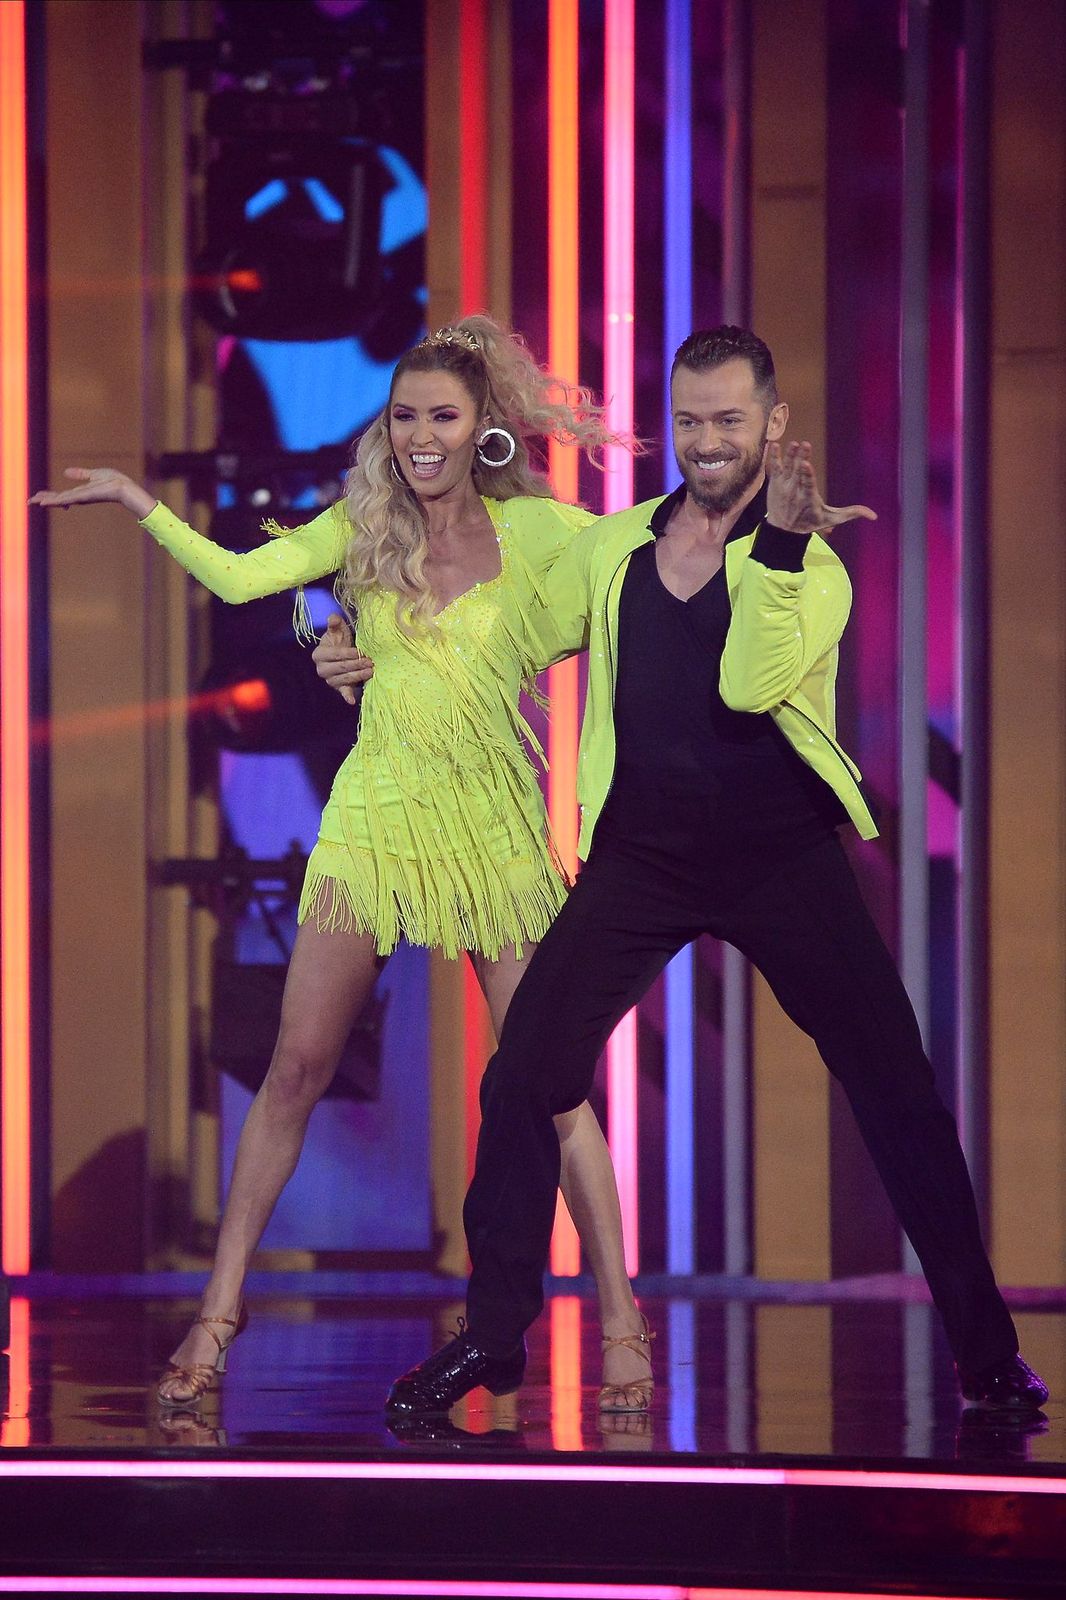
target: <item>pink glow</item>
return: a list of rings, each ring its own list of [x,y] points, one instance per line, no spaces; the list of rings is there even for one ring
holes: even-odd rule
[[[8,1356],[8,1397],[5,1417],[0,1425],[0,1448],[26,1447],[30,1439],[29,1405],[30,1401],[30,1307],[28,1299],[18,1296],[11,1299],[10,1306]]]
[[[638,1112],[638,1078],[637,1013],[633,1009],[623,1019],[608,1042],[607,1069],[608,1142],[616,1176],[622,1215],[626,1272],[632,1276],[639,1270]]]
[[[695,1595],[704,1600],[731,1600],[734,1591],[693,1590],[674,1586],[590,1584],[361,1579],[317,1580],[246,1578],[66,1578],[26,1577],[2,1579],[4,1592],[43,1593],[111,1593],[413,1596],[498,1597],[524,1597],[528,1600],[634,1600],[686,1600]],[[807,1594],[802,1600],[819,1600]]]
[[[633,431],[634,367],[634,0],[606,0],[605,23],[604,201],[604,384],[608,426],[622,436]],[[627,1272],[639,1271],[639,1216],[637,1170],[638,1132],[637,1099],[637,1029],[635,1012],[624,1018],[608,1043],[608,1136],[620,1198]],[[610,446],[606,452],[603,507],[608,514],[633,504],[633,457],[623,446]]]
[[[285,1480],[532,1482],[591,1483],[667,1485],[671,1484],[833,1488],[1014,1494],[1066,1494],[1066,1477],[1036,1477],[951,1473],[760,1467],[712,1467],[647,1465],[486,1463],[468,1462],[249,1461],[217,1458],[204,1460],[79,1458],[75,1460],[26,1459],[22,1456],[0,1460],[0,1479],[60,1479],[105,1478]]]
[[[608,424],[612,430],[624,435],[632,432],[634,391],[633,366],[634,334],[634,0],[606,0],[604,168],[604,384]],[[632,505],[633,461],[630,452],[618,445],[607,450],[603,509],[609,513]]]
[[[25,63],[26,7],[20,1],[0,6],[0,606],[0,997],[0,1228],[4,1271],[15,1276],[29,1270],[31,1247],[31,1027],[29,642],[28,401],[27,150]]]
[[[167,1578],[56,1578],[36,1577],[5,1577],[4,1592],[31,1593],[68,1593],[211,1594],[424,1596],[517,1597],[523,1600],[628,1600],[877,1600],[870,1592],[759,1591],[715,1588],[641,1585],[524,1583],[414,1580],[343,1580]],[[929,1595],[912,1596],[910,1600],[943,1600]]]

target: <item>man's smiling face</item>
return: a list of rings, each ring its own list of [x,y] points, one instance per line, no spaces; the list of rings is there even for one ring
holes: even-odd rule
[[[674,374],[671,388],[674,450],[688,494],[701,509],[721,514],[735,505],[762,473],[767,442],[781,437],[787,422],[788,408],[782,403],[770,405],[766,396],[757,389],[752,364],[743,356],[700,371],[679,365]]]

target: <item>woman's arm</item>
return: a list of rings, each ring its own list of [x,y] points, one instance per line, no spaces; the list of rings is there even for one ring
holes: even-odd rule
[[[239,603],[290,589],[332,573],[340,567],[350,530],[342,504],[335,504],[305,525],[248,552],[232,553],[195,531],[128,477],[111,469],[68,469],[65,475],[78,481],[78,486],[61,492],[37,492],[29,503],[66,509],[79,504],[116,503],[131,511],[156,541],[173,555],[185,569],[225,602]]]

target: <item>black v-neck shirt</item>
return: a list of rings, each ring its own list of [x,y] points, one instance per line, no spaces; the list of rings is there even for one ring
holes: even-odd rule
[[[680,600],[664,584],[657,568],[657,540],[639,547],[630,558],[620,597],[615,698],[616,768],[610,795],[596,830],[596,840],[653,850],[656,855],[680,858],[694,870],[698,861],[733,886],[753,882],[784,860],[826,837],[845,818],[838,798],[793,750],[769,714],[738,713],[725,705],[719,690],[720,663],[732,614],[724,564],[689,600]],[[749,534],[766,513],[763,490],[738,521],[729,539]],[[661,534],[677,499],[671,497],[656,509],[651,530]]]

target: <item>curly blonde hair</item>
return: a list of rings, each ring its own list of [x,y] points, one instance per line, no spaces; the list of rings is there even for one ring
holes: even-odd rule
[[[408,633],[432,622],[433,598],[424,572],[428,548],[426,519],[416,495],[395,473],[388,418],[397,381],[406,373],[440,371],[452,374],[471,395],[477,415],[507,429],[515,439],[515,454],[507,466],[484,466],[475,454],[471,476],[476,493],[504,500],[518,496],[551,496],[551,486],[531,462],[531,448],[545,437],[582,446],[591,461],[606,444],[635,445],[609,432],[603,414],[589,390],[564,383],[539,367],[523,340],[482,313],[463,317],[404,353],[393,372],[388,404],[361,436],[345,485],[344,506],[352,531],[336,593],[351,616],[357,611],[360,594],[373,586],[396,593],[398,622]]]

